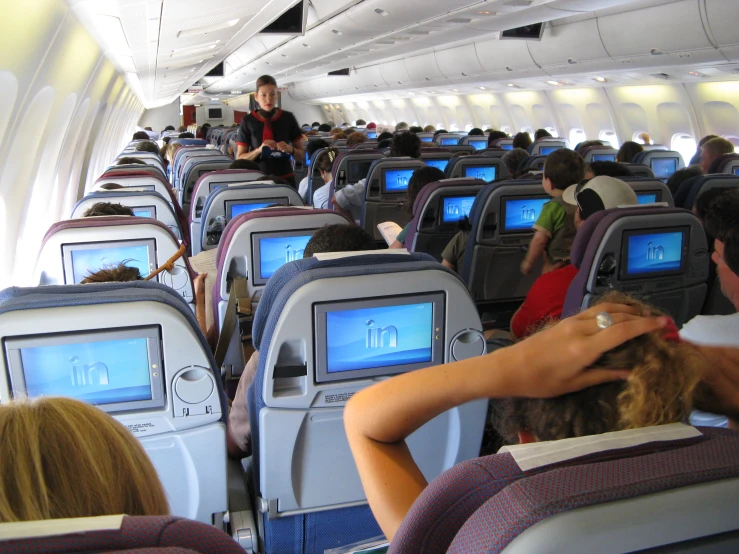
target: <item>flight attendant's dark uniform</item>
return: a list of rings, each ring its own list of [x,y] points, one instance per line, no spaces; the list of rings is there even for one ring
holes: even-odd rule
[[[296,140],[302,136],[303,132],[292,113],[280,109],[276,109],[269,113],[257,110],[245,116],[242,120],[237,133],[236,144],[245,146],[251,151],[259,148],[265,140],[273,140],[277,142],[284,142],[291,145]],[[274,150],[266,158],[264,153],[258,158],[254,160],[265,175],[274,175],[285,179],[294,186],[294,174],[289,154]]]

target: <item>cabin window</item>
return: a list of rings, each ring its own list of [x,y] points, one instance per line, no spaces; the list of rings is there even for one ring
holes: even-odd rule
[[[735,148],[735,153],[737,150],[738,145],[739,147],[739,137],[730,135],[722,137],[728,140],[733,144]]]
[[[511,135],[511,128],[508,126],[502,126],[500,129],[500,130],[508,135]]]
[[[459,130],[459,129],[456,123],[452,123],[449,128],[450,133],[451,132],[455,132]]]
[[[465,131],[468,132],[474,128],[472,127],[474,127],[472,123],[468,123],[465,127]]]
[[[575,128],[570,131],[569,139],[569,143],[572,148],[575,148],[576,145],[587,140],[586,136],[583,130]]]
[[[545,127],[544,129],[552,135],[552,137],[554,137],[558,138],[559,136],[559,135],[556,129],[552,127]]]
[[[604,130],[599,133],[599,140],[610,145],[612,148],[619,149],[619,141],[614,131],[608,130]]]
[[[686,134],[679,133],[674,135],[673,136],[671,142],[670,149],[680,153],[686,165],[689,164],[692,157],[696,152],[697,148],[697,143],[694,138]]]

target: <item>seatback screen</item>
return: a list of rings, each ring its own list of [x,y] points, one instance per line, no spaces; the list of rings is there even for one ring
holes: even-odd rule
[[[594,154],[592,157],[592,161],[604,161],[615,162],[616,160],[616,155],[614,154]]]
[[[384,171],[384,182],[383,191],[390,193],[407,192],[408,185],[414,171],[413,169],[402,169],[398,170],[392,169],[388,169]]]
[[[312,231],[310,232],[301,231],[297,234],[277,236],[259,237],[256,239],[258,243],[258,251],[255,255],[255,262],[257,263],[259,282],[264,282],[272,276],[276,270],[286,263],[302,259],[305,248],[312,235]],[[258,284],[257,279],[254,284]]]
[[[733,168],[733,174],[737,176],[739,176],[739,166]]]
[[[156,206],[140,206],[138,207],[132,207],[133,215],[137,217],[153,218],[156,219]]]
[[[501,149],[509,151],[509,150],[513,150],[513,145],[511,144],[502,144],[498,146],[501,148]]]
[[[368,131],[367,133],[367,137],[370,139],[376,139],[377,137],[377,133],[374,131]]]
[[[154,239],[146,239],[139,241],[104,242],[96,243],[83,243],[63,245],[62,249],[65,269],[65,284],[79,284],[85,277],[102,269],[114,267],[124,262],[127,266],[137,268],[142,276],[146,276],[157,267],[154,252]]]
[[[657,193],[647,192],[642,193],[637,193],[637,199],[639,204],[648,204],[657,202],[658,197]]]
[[[230,205],[229,215],[229,219],[231,219],[245,213],[248,213],[255,210],[265,208],[274,204],[273,202],[256,202],[252,203],[235,203]]]
[[[449,161],[448,159],[423,159],[427,166],[436,168],[442,171],[445,171]]]
[[[504,198],[502,203],[503,205],[503,218],[504,223],[502,232],[522,232],[531,230],[540,215],[544,205],[550,201],[550,198],[546,196],[535,196],[537,197],[519,198]]]
[[[454,145],[458,145],[459,141],[459,139],[454,137],[446,137],[441,139],[441,145],[444,146]]]
[[[557,150],[561,148],[560,146],[552,146],[548,147],[540,147],[539,151],[540,155],[548,155]]]
[[[421,142],[433,142],[433,136],[423,136],[425,137],[420,137]]]
[[[683,270],[687,246],[687,231],[676,229],[662,232],[625,232],[623,237],[624,247],[622,278],[648,277],[658,275],[679,273]]]
[[[462,196],[444,197],[442,200],[442,223],[455,223],[469,216],[475,197],[473,194],[468,196]]]
[[[677,169],[678,160],[674,158],[655,158],[651,160],[651,168],[656,178],[663,179],[667,179],[674,174]]]
[[[482,150],[487,148],[487,140],[471,140],[467,143],[472,146],[477,150]]]
[[[497,170],[497,166],[468,166],[464,168],[464,176],[469,178],[480,179],[484,181],[489,182],[496,180]]]
[[[310,167],[311,163],[311,159],[309,154],[306,150],[305,157],[305,167]]]
[[[362,160],[360,161],[351,161],[347,163],[347,178],[349,183],[356,183],[367,177],[371,166],[374,160]]]

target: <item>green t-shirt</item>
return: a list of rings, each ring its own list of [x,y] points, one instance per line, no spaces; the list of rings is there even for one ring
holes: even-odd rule
[[[460,274],[462,267],[466,250],[466,243],[470,233],[466,231],[459,231],[445,247],[442,253],[442,258],[454,266],[456,272]]]
[[[397,236],[396,240],[402,244],[403,243],[404,243],[407,232],[411,224],[412,223],[408,223]]]
[[[576,207],[566,203],[560,195],[544,205],[540,215],[533,227],[536,230],[544,232],[550,237],[546,250],[551,263],[569,259],[572,245],[576,232],[574,221],[574,212]]]

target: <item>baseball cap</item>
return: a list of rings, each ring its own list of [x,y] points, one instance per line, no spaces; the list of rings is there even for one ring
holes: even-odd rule
[[[376,129],[376,123],[372,122],[371,122],[366,125],[367,130],[368,129]]]
[[[598,176],[591,179],[569,187],[565,190],[562,197],[565,202],[579,207],[583,220],[597,211],[615,208],[621,206],[638,205],[637,195],[625,181],[609,176]]]

